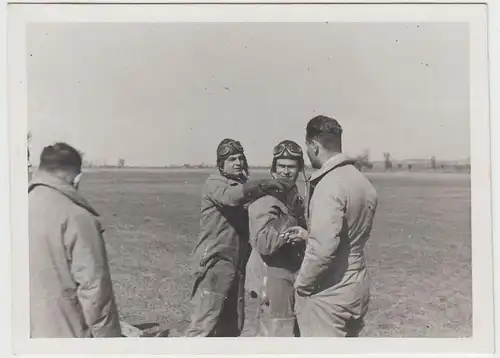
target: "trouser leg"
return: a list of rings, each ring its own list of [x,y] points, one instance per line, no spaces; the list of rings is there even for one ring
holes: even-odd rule
[[[232,283],[229,289],[228,294],[219,317],[218,323],[215,328],[214,336],[221,337],[236,337],[240,335],[241,330],[243,323],[243,319],[240,307],[241,306],[240,293],[240,281],[237,277]]]
[[[346,337],[359,337],[359,336],[365,325],[364,323],[364,319],[363,318],[360,318],[356,319],[352,319],[348,321],[346,325],[346,329],[347,333],[346,332]]]
[[[298,324],[300,328],[301,336],[308,337],[346,337],[346,320],[342,318],[338,311],[338,307],[334,305],[328,305],[321,301],[313,297],[304,297],[296,296],[296,308]]]
[[[301,336],[310,337],[358,337],[364,326],[363,318],[355,318],[350,312],[346,311],[343,307],[323,301],[314,297],[300,297],[296,296],[296,303],[297,321],[300,328]]]
[[[299,326],[301,332],[301,336],[318,337],[358,337],[364,326],[364,318],[367,312],[370,299],[369,290],[369,278],[366,269],[347,271],[338,287],[338,288],[305,297],[296,296],[296,302],[295,309]]]
[[[238,329],[240,333],[243,329],[245,318],[245,275],[241,272],[240,271],[238,278]]]
[[[247,291],[245,298],[245,318],[242,332],[241,336],[250,337],[254,337],[258,335],[259,325],[258,319],[260,307],[260,297],[257,292],[253,291]]]
[[[260,316],[260,335],[264,336],[281,337],[292,337],[298,335],[298,328],[296,324],[296,319],[294,311],[294,296],[293,281],[280,278],[275,278],[269,277],[265,292],[265,296],[261,305]]]
[[[218,261],[201,276],[197,278],[191,301],[190,318],[190,323],[186,331],[186,336],[191,337],[203,337],[214,336],[226,331],[231,328],[231,301],[236,299],[234,293],[230,290],[237,282],[234,269],[230,263],[225,261]],[[233,315],[232,319],[237,321],[237,317]]]

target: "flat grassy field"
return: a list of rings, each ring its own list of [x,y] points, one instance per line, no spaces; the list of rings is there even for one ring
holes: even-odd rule
[[[371,305],[362,336],[407,337],[467,337],[472,335],[472,294],[470,208],[470,182],[468,174],[421,173],[366,173],[379,193],[379,205],[372,235],[366,247],[366,255],[372,282]],[[170,327],[174,336],[180,336],[187,324],[189,298],[193,279],[189,261],[189,255],[196,241],[199,230],[199,211],[201,187],[210,172],[206,170],[88,170],[82,179],[81,190],[102,216],[113,281],[121,318],[131,324],[158,323]],[[261,171],[252,175],[256,177],[269,175]]]

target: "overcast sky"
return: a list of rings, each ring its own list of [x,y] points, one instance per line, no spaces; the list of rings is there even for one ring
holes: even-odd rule
[[[28,126],[32,133],[33,164],[37,164],[41,148],[56,141],[65,141],[84,152],[86,159],[112,164],[123,157],[129,165],[150,165],[214,163],[216,146],[225,137],[241,140],[251,164],[270,164],[273,145],[284,139],[292,139],[304,146],[305,125],[317,113],[335,117],[344,128],[344,150],[353,156],[370,148],[372,160],[380,160],[386,150],[396,159],[418,158],[461,159],[469,157],[469,77],[468,26],[462,24],[286,23],[166,24],[31,24],[28,29]]]

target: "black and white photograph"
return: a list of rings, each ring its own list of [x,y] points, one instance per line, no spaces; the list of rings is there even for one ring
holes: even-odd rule
[[[10,214],[22,229],[12,232],[13,251],[24,258],[15,264],[26,267],[14,293],[25,292],[16,332],[25,332],[20,341],[34,344],[48,338],[91,338],[115,338],[101,343],[147,345],[147,337],[157,347],[179,340],[192,348],[215,340],[193,340],[188,338],[226,337],[258,349],[249,337],[288,338],[286,346],[303,346],[300,338],[346,338],[350,348],[366,344],[363,338],[409,338],[418,350],[420,341],[452,339],[436,350],[459,349],[485,353],[493,349],[493,274],[490,189],[488,93],[486,28],[484,5],[429,12],[428,19],[405,7],[374,11],[388,19],[361,16],[361,7],[306,6],[304,13],[298,8],[228,6],[226,17],[208,5],[198,11],[179,5],[184,15],[175,20],[176,4],[149,10],[151,22],[139,10],[132,21],[132,11],[94,10],[80,13],[37,9],[15,12],[11,25],[18,39],[8,47],[18,58],[10,80],[14,100],[11,121],[25,121],[11,130],[17,178],[14,182],[26,204]],[[324,353],[338,353],[334,345],[325,344]]]

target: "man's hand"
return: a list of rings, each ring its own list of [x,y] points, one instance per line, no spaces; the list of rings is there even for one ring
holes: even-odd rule
[[[308,235],[308,231],[303,228],[299,226],[295,226],[287,229],[280,235],[284,238],[285,242],[295,244],[293,243],[305,242],[307,239]]]
[[[281,178],[279,179],[261,179],[260,182],[260,186],[264,192],[268,193],[272,193],[274,191],[282,192],[285,193],[289,191],[294,188],[295,184],[294,182],[288,179]]]
[[[246,201],[252,201],[266,195],[272,195],[275,193],[285,193],[292,189],[295,185],[292,181],[285,179],[261,179],[257,180],[250,180],[242,185],[244,197]]]

